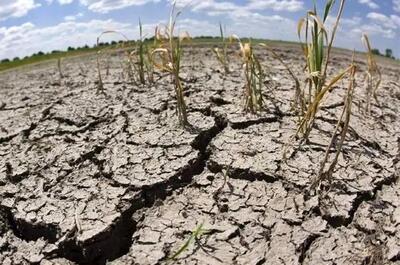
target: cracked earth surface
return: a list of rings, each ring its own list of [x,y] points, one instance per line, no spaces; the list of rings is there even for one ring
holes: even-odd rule
[[[370,116],[362,112],[365,87],[363,82],[364,58],[357,58],[359,71],[349,132],[331,182],[323,184],[320,192],[314,194],[310,188],[343,106],[341,102],[346,88],[345,82],[339,85],[322,107],[308,143],[292,153],[290,159],[283,161],[283,150],[296,129],[296,118],[290,109],[295,86],[284,68],[268,54],[260,50],[256,51],[271,71],[265,89],[265,110],[257,115],[243,113],[243,80],[240,67],[232,54],[231,73],[224,77],[209,48],[197,47],[195,51],[193,63],[186,62],[182,76],[188,105],[190,128],[185,130],[177,125],[174,95],[167,76],[158,73],[156,85],[138,86],[130,83],[120,66],[121,55],[110,56],[110,74],[104,77],[105,94],[97,94],[95,56],[66,59],[63,64],[64,78],[60,81],[55,62],[0,74],[0,264],[46,265],[107,264],[167,264],[200,223],[206,231],[175,260],[179,264],[400,264],[400,185],[398,181],[400,162],[400,66],[382,62],[383,82],[379,94],[380,106],[374,103]],[[274,47],[294,69],[298,76],[304,78],[299,47]],[[335,54],[331,74],[349,64],[347,52]]]

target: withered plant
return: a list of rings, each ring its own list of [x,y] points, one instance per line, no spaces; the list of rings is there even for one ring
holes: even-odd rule
[[[326,93],[331,90],[336,83],[342,79],[343,75],[342,73],[333,78],[326,86],[327,75],[327,71],[329,67],[331,53],[338,26],[344,10],[345,0],[341,0],[339,8],[333,28],[329,37],[326,27],[327,20],[335,2],[334,0],[328,0],[326,3],[323,16],[319,18],[315,0],[313,10],[307,12],[306,17],[300,20],[298,24],[298,37],[302,43],[302,33],[304,37],[303,51],[305,56],[307,74],[306,87],[301,93],[296,92],[296,98],[295,103],[299,104],[298,109],[302,116],[299,128],[296,134],[296,138],[301,133],[304,139],[307,139],[312,128],[321,100]]]
[[[152,60],[155,67],[170,74],[173,84],[177,101],[177,114],[179,122],[182,126],[188,126],[187,112],[184,94],[184,88],[182,84],[180,76],[181,68],[181,62],[183,51],[182,46],[182,42],[190,38],[188,33],[183,34],[178,37],[174,35],[177,19],[181,13],[175,9],[175,5],[173,5],[170,15],[169,24],[162,27],[157,27],[155,35],[156,43],[157,47],[152,51]]]
[[[353,63],[348,69],[347,74],[349,77],[349,82],[347,90],[343,102],[343,109],[332,135],[330,142],[325,152],[324,159],[322,160],[317,178],[314,181],[312,185],[313,188],[317,187],[319,183],[324,180],[331,181],[332,175],[337,164],[339,156],[342,152],[344,143],[349,127],[350,120],[352,111],[352,106],[354,90],[356,85],[355,81],[355,77],[357,69],[353,58]],[[334,156],[328,167],[329,158],[334,150]]]
[[[143,34],[143,26],[140,19],[139,22],[139,39],[136,43],[136,47],[135,51],[131,52],[130,57],[129,63],[134,63],[131,66],[137,74],[137,78],[130,77],[134,79],[139,83],[143,85],[147,83],[151,84],[154,83],[154,68],[153,64],[151,60],[152,48],[150,44],[146,42]]]
[[[101,72],[101,68],[100,59],[103,54],[105,49],[101,50],[98,50],[96,59],[97,67],[97,73],[98,77],[97,84],[97,92],[100,93],[104,93],[104,87],[103,80]],[[109,30],[111,31],[105,31],[100,34],[97,38],[97,47],[100,47],[100,42],[102,37],[106,35],[112,34],[116,34],[120,36],[121,36],[128,44],[129,40],[124,34],[117,31]],[[108,73],[108,68],[106,64],[107,71]]]
[[[227,74],[229,73],[229,66],[228,51],[229,39],[225,37],[225,36],[224,32],[227,30],[224,30],[222,25],[221,22],[219,26],[220,28],[220,36],[222,47],[223,48],[215,47],[213,50],[217,58],[224,70],[224,73]]]
[[[363,43],[367,51],[367,61],[366,84],[367,82],[366,89],[366,102],[365,111],[370,114],[371,108],[371,98],[374,97],[375,101],[379,106],[379,102],[377,96],[377,90],[378,90],[381,83],[382,77],[380,70],[376,62],[374,54],[372,52],[372,47],[368,37],[365,33],[362,38]]]
[[[265,76],[263,69],[259,61],[253,51],[253,48],[251,42],[242,43],[239,37],[234,35],[233,38],[237,40],[239,44],[240,48],[240,53],[243,65],[244,72],[245,78],[244,101],[244,110],[247,112],[257,113],[263,109],[263,91]]]

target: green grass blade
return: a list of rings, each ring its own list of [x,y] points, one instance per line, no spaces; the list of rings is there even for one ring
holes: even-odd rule
[[[325,22],[328,17],[332,7],[334,4],[335,0],[328,0],[326,4],[324,14],[323,21]]]
[[[195,230],[192,232],[190,236],[185,242],[172,256],[167,259],[170,260],[176,260],[183,252],[187,250],[189,246],[195,239],[199,238],[202,233],[204,232],[203,227],[203,223],[201,223],[201,224],[197,226]]]

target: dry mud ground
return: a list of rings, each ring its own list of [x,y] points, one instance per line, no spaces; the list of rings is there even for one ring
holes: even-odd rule
[[[294,85],[284,68],[265,51],[256,51],[271,72],[265,88],[265,111],[257,115],[244,114],[242,110],[243,77],[238,59],[232,57],[232,73],[225,77],[209,48],[199,47],[187,53],[183,75],[189,111],[189,120],[193,128],[185,130],[177,126],[174,95],[167,76],[157,74],[157,84],[150,86],[131,85],[121,69],[121,55],[111,56],[109,75],[105,78],[105,94],[96,94],[95,56],[70,59],[63,61],[64,78],[60,82],[55,63],[0,73],[0,264],[61,264],[164,264],[186,241],[199,223],[208,231],[179,256],[176,264],[400,264],[400,185],[398,181],[400,161],[400,66],[382,60],[383,81],[379,94],[380,106],[373,102],[371,115],[364,114],[361,107],[365,103],[364,58],[358,57],[359,71],[350,130],[332,182],[315,195],[309,189],[341,110],[346,81],[340,84],[321,110],[308,144],[303,146],[286,163],[282,159],[282,149],[294,132],[297,121],[290,108]],[[302,57],[298,47],[284,46],[275,48],[303,80]],[[349,64],[349,53],[339,52],[333,58],[333,72]]]

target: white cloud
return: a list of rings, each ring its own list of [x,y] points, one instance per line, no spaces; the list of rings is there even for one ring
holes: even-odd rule
[[[367,14],[367,17],[375,23],[382,27],[395,30],[399,29],[400,27],[399,18],[400,20],[399,16],[395,15],[392,15],[388,16],[380,13],[372,12]]]
[[[369,8],[374,9],[378,9],[379,7],[379,5],[378,5],[374,2],[371,0],[359,0],[357,1],[361,4],[367,5]]]
[[[121,9],[130,6],[135,6],[144,5],[151,2],[155,3],[161,1],[159,0],[80,0],[81,4],[88,7],[88,9],[94,12],[103,13],[107,13],[113,10]]]
[[[367,17],[373,20],[379,21],[382,22],[386,22],[387,18],[388,19],[386,15],[379,13],[373,12],[371,12],[367,14]]]
[[[58,2],[62,5],[69,4],[73,2],[73,0],[58,0]]]
[[[62,50],[69,46],[73,46],[94,45],[99,34],[104,31],[109,30],[116,30],[125,34],[131,39],[137,39],[139,33],[138,26],[126,23],[121,23],[110,19],[108,20],[92,20],[87,22],[83,22],[71,20],[49,27],[38,27],[31,23],[26,23],[19,26],[7,27],[0,27],[0,58],[12,58],[17,56],[22,57],[39,51],[48,52],[54,50]],[[236,34],[243,37],[247,36],[265,38],[287,39],[288,32],[292,32],[292,39],[295,39],[295,22],[279,16],[274,16],[268,17],[256,13],[250,14],[236,13],[231,16],[232,22],[228,27],[229,34]],[[178,21],[176,33],[186,31],[190,32],[191,36],[212,35],[217,36],[219,33],[219,26],[208,21],[185,18]],[[155,26],[166,22],[160,20],[158,23],[148,24],[144,24],[143,27],[145,36],[152,36]],[[108,41],[120,38],[118,35],[106,35],[102,41]],[[268,30],[260,30],[259,24],[267,23],[273,26]],[[243,23],[242,15],[247,17],[246,23]]]
[[[248,7],[249,10],[258,10],[271,9],[275,11],[282,11],[295,12],[303,9],[303,5],[304,5],[303,1],[295,0],[250,0]]]
[[[212,0],[178,0],[176,5],[180,8],[189,8],[194,12],[201,12],[211,16],[223,16],[229,19],[228,25],[228,29],[234,30],[234,34],[241,36],[264,38],[274,38],[295,40],[296,36],[295,31],[296,27],[296,23],[292,20],[279,15],[264,15],[258,11],[269,10],[292,12],[304,9],[303,8],[303,2],[298,0],[248,0],[245,5],[239,5],[232,2]],[[266,28],[260,29],[260,25],[270,25],[267,30]],[[218,31],[214,31],[215,36]]]
[[[79,13],[75,15],[69,15],[64,17],[64,20],[67,21],[74,21],[79,18],[83,17],[83,13]]]
[[[64,5],[72,3],[74,0],[57,0],[57,1],[60,5]],[[45,1],[49,4],[51,4],[55,1],[53,0],[47,0]]]
[[[203,20],[202,21],[194,19],[190,19],[186,18],[188,19],[183,19],[179,20],[179,24],[177,26],[177,30],[176,34],[188,31],[192,37],[197,36],[203,36],[216,35],[217,31],[219,30],[218,25],[211,24],[210,22]],[[146,27],[154,32],[154,28]]]
[[[246,14],[243,18],[238,14],[232,14],[234,22],[230,29],[235,31],[233,33],[243,37],[251,37],[267,39],[288,40],[297,41],[298,39],[296,33],[296,22],[290,19],[277,15],[270,16],[266,16],[256,13]],[[267,27],[260,27],[260,25],[270,25]]]
[[[371,43],[373,47],[383,50],[387,48],[392,48],[397,57],[400,51],[396,43],[400,35],[400,17],[395,15],[385,15],[378,13],[372,12],[363,17],[358,16],[348,17],[343,17],[340,24],[334,45],[336,46],[364,51],[365,49],[361,41],[362,34],[367,34],[370,38]],[[328,25],[333,25],[336,17],[328,17]]]
[[[300,0],[248,0],[245,5],[238,5],[234,3],[228,1],[206,0],[177,0],[176,2],[177,6],[181,8],[186,7],[190,7],[192,11],[203,11],[211,15],[220,14],[224,12],[226,13],[237,12],[245,12],[267,10],[295,12],[303,9],[304,3]],[[170,2],[174,2],[174,0],[170,0]]]
[[[95,44],[98,36],[103,32],[109,30],[115,30],[121,32],[130,39],[135,39],[139,38],[139,32],[138,25],[117,22],[111,19],[106,20],[92,20],[87,22],[67,21],[54,26],[46,27],[38,27],[29,22],[18,26],[8,27],[0,27],[0,59],[5,58],[23,57],[39,51],[48,52],[55,50],[64,50],[69,46],[75,47],[82,46],[86,44],[91,45]],[[217,35],[219,31],[218,25],[211,24],[210,22],[191,19],[180,19],[176,32],[190,31],[191,36],[210,35]],[[146,37],[152,36],[155,27],[166,22],[160,21],[157,23],[147,24],[143,24],[143,30]],[[102,36],[102,41],[121,40],[121,36],[111,34]]]
[[[371,37],[375,37],[379,39],[393,40],[399,35],[400,17],[396,15],[386,15],[379,13],[371,12],[366,15],[366,19],[363,20],[362,18],[357,16],[350,18],[343,18],[341,21],[341,26],[339,29],[339,34],[337,34],[338,41],[345,44],[343,46],[350,48],[361,48],[358,41],[364,33],[369,35]],[[328,21],[331,25],[334,18],[329,17]],[[356,44],[352,44],[353,41]]]
[[[65,22],[49,27],[38,27],[31,23],[25,23],[19,26],[5,27],[0,27],[0,58],[12,58],[16,56],[22,57],[39,51],[48,52],[48,51],[64,49],[69,46],[82,46],[86,44],[92,45],[95,44],[97,38],[100,33],[107,30],[118,30],[133,35],[130,24],[122,23],[109,19],[110,20],[93,20],[86,22],[79,22],[71,21]],[[118,38],[118,36],[106,36],[105,40],[113,38]]]
[[[302,10],[303,8],[303,1],[295,0],[249,0],[243,5],[239,5],[232,2],[212,0],[178,0],[177,4],[179,8],[189,8],[194,12],[202,12],[210,16],[223,16],[229,19],[228,26],[228,30],[231,30],[235,34],[244,37],[271,38],[296,40],[295,30],[296,24],[293,20],[277,15],[263,15],[257,11],[269,10],[292,12]],[[260,25],[270,25],[268,29],[260,28]],[[213,35],[217,35],[219,30],[215,30]]]
[[[35,2],[34,0],[1,0],[0,3],[0,21],[5,20],[12,17],[20,17],[24,16],[31,10],[35,8],[40,6],[40,4]]]
[[[393,39],[396,37],[396,33],[394,30],[385,28],[379,25],[375,24],[366,24],[364,25],[360,26],[362,27],[352,29],[351,33],[355,33],[360,36],[361,36],[361,34],[365,33],[369,36],[375,36],[383,37],[389,39]]]
[[[346,18],[344,17],[342,18],[340,23],[345,27],[354,27],[360,25],[362,22],[362,18],[358,16],[353,16],[355,17]]]
[[[400,16],[395,15],[391,15],[390,17],[392,21],[392,22],[396,24],[398,28],[396,29],[400,30]]]
[[[74,0],[57,0],[57,2],[61,5],[71,4]],[[49,4],[51,4],[55,1],[53,0],[47,0],[45,1]]]

